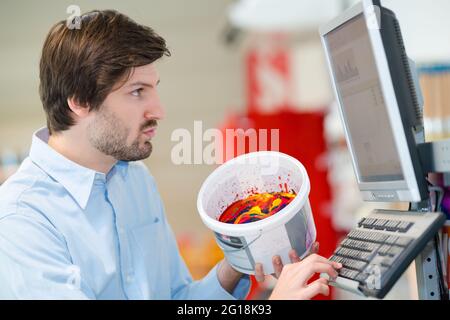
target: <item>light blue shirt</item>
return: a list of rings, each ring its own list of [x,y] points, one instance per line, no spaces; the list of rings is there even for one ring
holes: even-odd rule
[[[83,167],[69,160],[48,146],[48,130],[42,129],[33,135],[29,158],[25,159],[18,171],[0,187],[0,298],[5,299],[234,299],[246,298],[250,284],[248,276],[243,276],[231,295],[222,288],[218,280],[216,266],[201,281],[194,281],[179,253],[174,236],[165,216],[163,206],[153,178],[141,162],[118,162],[107,175]]]

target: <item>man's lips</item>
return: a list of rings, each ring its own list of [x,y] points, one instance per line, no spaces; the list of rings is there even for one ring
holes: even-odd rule
[[[152,138],[156,135],[156,131],[157,127],[150,127],[152,128],[147,128],[147,129],[143,131],[143,134],[150,138]]]

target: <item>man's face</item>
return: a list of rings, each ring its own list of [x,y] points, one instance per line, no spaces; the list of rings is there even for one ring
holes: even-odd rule
[[[111,92],[100,107],[98,111],[95,111],[92,120],[88,126],[88,136],[90,144],[105,154],[113,157],[118,160],[127,161],[135,161],[144,159],[150,156],[152,149],[152,145],[150,141],[154,136],[156,132],[157,120],[164,118],[164,113],[159,98],[156,87],[159,82],[159,75],[153,63],[145,66],[135,68],[131,76],[124,85],[118,89]]]

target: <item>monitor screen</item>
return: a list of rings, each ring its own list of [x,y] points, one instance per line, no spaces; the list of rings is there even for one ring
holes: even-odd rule
[[[377,182],[403,181],[404,179],[401,163],[388,113],[382,92],[380,80],[364,14],[360,14],[326,35],[325,40],[327,44],[331,65],[339,98],[350,145],[354,158],[358,178],[362,183]]]

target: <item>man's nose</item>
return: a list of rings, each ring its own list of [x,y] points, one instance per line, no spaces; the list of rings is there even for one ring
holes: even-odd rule
[[[144,116],[145,118],[149,120],[153,119],[158,120],[163,120],[165,116],[165,111],[162,105],[159,100],[157,102],[152,104],[145,113]]]

